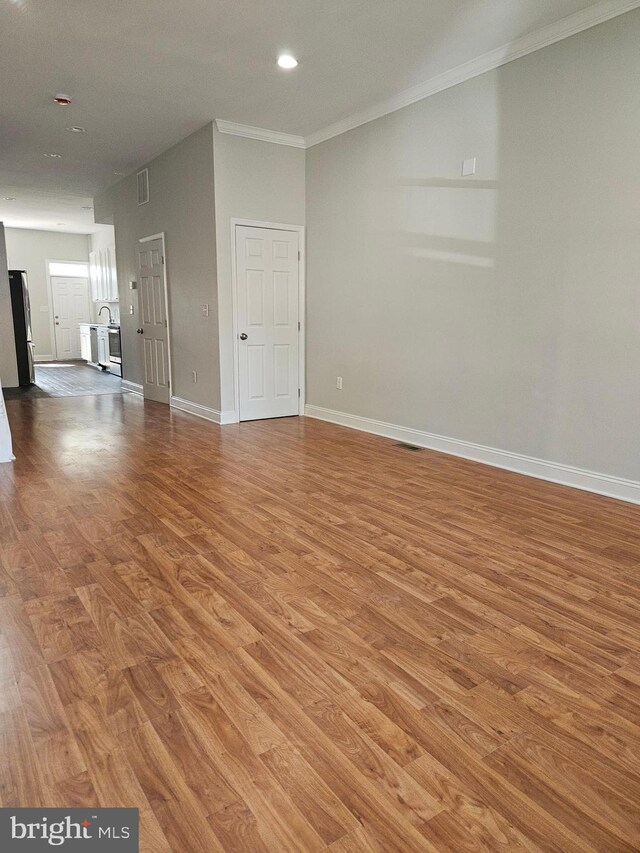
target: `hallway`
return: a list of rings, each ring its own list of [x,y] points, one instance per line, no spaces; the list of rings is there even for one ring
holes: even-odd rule
[[[390,441],[301,417],[220,427],[128,394],[7,402],[17,462],[0,465],[1,805],[138,806],[143,850],[200,853],[216,851],[433,851],[491,850],[634,851],[639,846],[640,746],[640,508],[433,452],[409,452]]]
[[[30,386],[2,389],[6,400],[38,399],[50,397],[82,396],[100,394],[122,394],[122,386],[120,377],[87,365],[84,361],[67,362],[37,363],[35,367],[35,383]]]

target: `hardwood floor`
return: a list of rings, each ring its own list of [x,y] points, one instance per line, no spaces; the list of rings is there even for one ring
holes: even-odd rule
[[[8,402],[17,462],[0,466],[0,735],[0,798],[4,806],[138,806],[143,850],[206,853],[214,851],[537,851],[638,851],[640,845],[640,508],[431,452],[411,453],[386,440],[299,418],[220,428],[128,394]]]

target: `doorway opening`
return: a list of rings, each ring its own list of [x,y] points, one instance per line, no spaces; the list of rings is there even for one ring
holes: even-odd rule
[[[35,362],[35,384],[22,392],[29,396],[77,396],[122,393],[119,314],[114,304],[117,300],[117,284],[114,252],[92,253],[87,261],[59,259],[45,261],[48,287],[52,359],[45,357]],[[104,263],[96,263],[96,254],[104,255]]]

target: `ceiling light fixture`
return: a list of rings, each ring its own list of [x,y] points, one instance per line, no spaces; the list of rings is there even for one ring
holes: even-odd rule
[[[72,100],[70,97],[64,94],[59,94],[54,96],[53,100],[57,105],[64,106],[68,106],[71,104]]]
[[[281,54],[278,58],[277,63],[281,68],[289,70],[295,68],[298,64],[297,59],[290,54]]]
[[[5,196],[4,199],[4,200],[9,201],[15,201],[16,199],[16,197]]]
[[[45,153],[44,156],[49,158],[58,159],[62,158],[62,154],[58,153]]]
[[[70,126],[72,127],[67,127],[66,130],[73,133],[85,133],[86,131],[85,127],[79,126]]]
[[[59,222],[58,221],[57,226],[64,226],[67,224],[63,222]]]
[[[84,206],[80,209],[87,211],[91,211],[93,208],[90,206]]]

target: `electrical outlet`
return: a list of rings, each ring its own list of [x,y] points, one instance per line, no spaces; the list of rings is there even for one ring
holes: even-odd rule
[[[343,389],[343,379],[341,376],[337,376],[336,381],[336,387],[339,391]]]
[[[135,306],[131,305],[129,307],[129,313],[130,315],[134,315],[134,307]]]
[[[197,371],[193,370],[195,371],[192,371],[192,375],[193,383],[197,383],[198,380]]]

